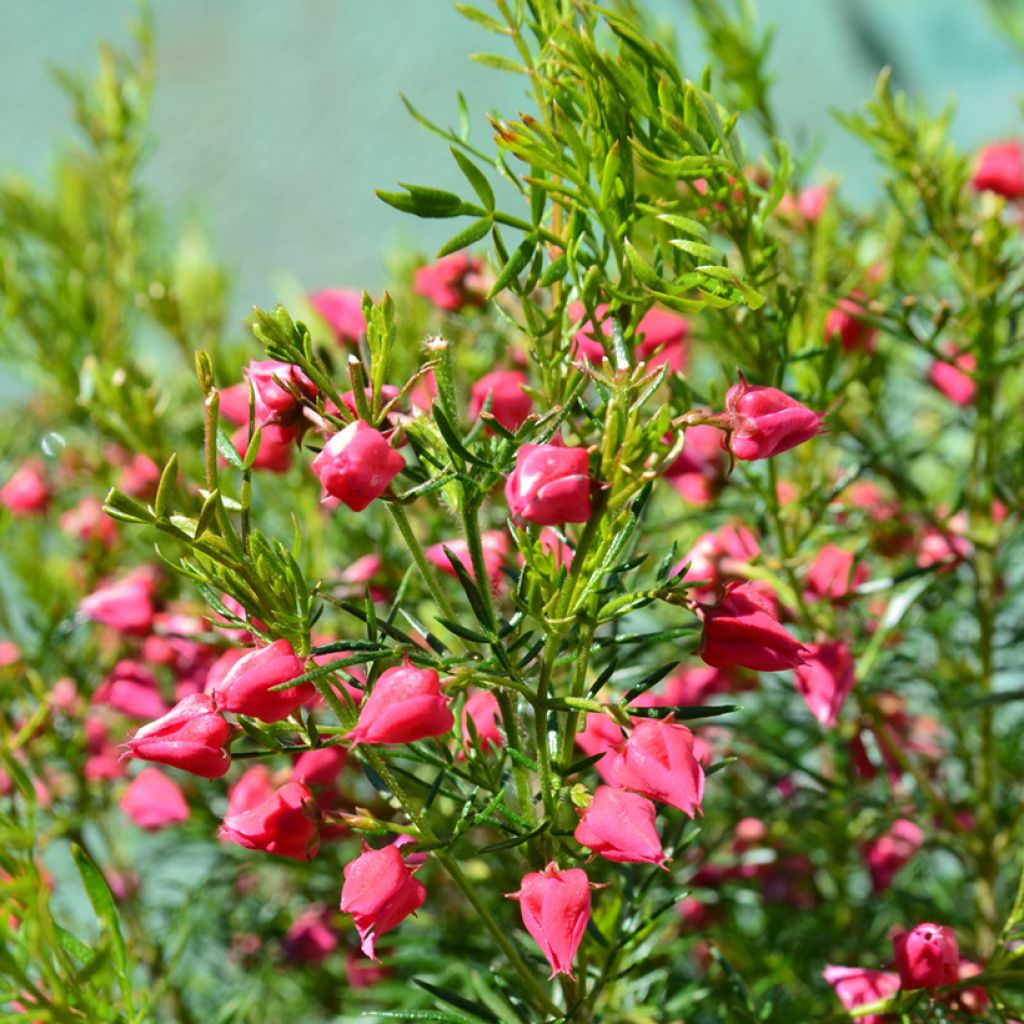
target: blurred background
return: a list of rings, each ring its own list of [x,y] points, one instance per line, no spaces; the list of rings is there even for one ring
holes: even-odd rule
[[[252,304],[265,306],[302,288],[338,285],[377,288],[385,281],[387,252],[410,245],[429,254],[450,234],[449,225],[413,220],[382,205],[372,192],[401,180],[446,187],[462,182],[443,142],[414,124],[398,97],[403,92],[428,116],[446,126],[456,119],[456,89],[467,95],[476,141],[487,138],[486,112],[493,109],[510,116],[525,106],[519,77],[473,65],[466,56],[502,42],[458,16],[447,0],[289,0],[177,0],[154,5],[158,62],[148,183],[171,219],[198,218],[233,275],[232,310],[240,319]],[[935,108],[958,98],[952,135],[965,147],[1019,133],[1020,54],[996,29],[991,12],[1013,0],[760,0],[760,21],[777,27],[770,63],[776,77],[774,100],[783,135],[801,149],[816,144],[821,175],[836,175],[846,196],[866,200],[879,186],[865,148],[841,129],[831,111],[856,109],[869,99],[878,68],[890,64],[897,84]],[[82,3],[65,0],[3,0],[0,27],[0,173],[18,172],[43,185],[50,171],[55,147],[72,131],[66,101],[49,72],[55,64],[92,74],[98,41],[125,43],[138,7],[133,0]],[[699,76],[703,56],[692,47],[686,0],[648,0],[658,17],[674,28],[689,75]]]

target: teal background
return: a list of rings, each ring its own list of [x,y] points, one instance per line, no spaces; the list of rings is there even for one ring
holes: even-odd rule
[[[455,120],[455,89],[467,94],[477,140],[485,140],[487,109],[513,114],[524,105],[519,78],[469,63],[466,54],[502,43],[462,18],[443,0],[155,0],[159,71],[147,179],[173,221],[197,215],[234,276],[233,311],[239,318],[251,304],[266,305],[302,286],[348,285],[377,288],[385,278],[384,254],[402,244],[433,251],[451,225],[416,221],[384,207],[372,193],[401,179],[444,187],[460,182],[444,144],[412,123],[397,95],[403,91],[425,112],[445,125]],[[818,163],[841,177],[844,193],[863,199],[878,186],[866,149],[836,123],[830,111],[855,109],[869,97],[879,66],[892,63],[898,83],[936,108],[958,96],[954,136],[967,147],[1020,131],[1017,96],[1024,92],[1019,55],[997,33],[978,0],[761,0],[762,21],[778,24],[771,64],[776,76],[775,100],[783,132],[800,151],[819,143]],[[0,0],[0,169],[46,181],[57,143],[71,133],[67,105],[47,69],[54,64],[91,72],[98,40],[124,41],[136,7],[128,0]],[[683,0],[653,0],[656,13],[675,24],[689,75],[698,75],[703,62]]]

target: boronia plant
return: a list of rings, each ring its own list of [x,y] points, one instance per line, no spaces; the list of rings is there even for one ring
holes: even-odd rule
[[[4,407],[0,791],[0,999],[5,1019],[64,1022],[425,1020],[455,1022],[1010,1021],[1024,1015],[1021,741],[1024,451],[1020,143],[1002,141],[970,157],[948,141],[948,122],[893,91],[884,73],[866,110],[843,120],[874,152],[885,187],[874,207],[855,207],[777,138],[766,69],[768,42],[746,7],[692,0],[712,65],[692,79],[669,40],[633,0],[497,0],[485,10],[456,5],[497,47],[472,59],[523,80],[525,112],[480,116],[460,95],[456,130],[410,113],[447,145],[466,183],[457,193],[411,183],[377,195],[403,213],[451,222],[451,237],[432,261],[412,260],[380,296],[317,282],[304,302],[252,314],[252,338],[237,339],[225,321],[225,278],[194,231],[169,242],[139,181],[153,68],[147,27],[132,55],[104,49],[95,83],[63,75],[81,132],[46,194],[13,179],[0,185],[0,278],[4,364],[26,381],[27,397]]]

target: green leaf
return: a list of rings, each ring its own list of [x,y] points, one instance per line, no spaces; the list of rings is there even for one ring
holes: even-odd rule
[[[416,985],[456,1008],[467,1012],[480,1019],[497,1024],[498,1018],[484,1006],[466,998],[446,988],[429,983],[421,979],[415,977],[410,980]]]
[[[507,287],[510,283],[529,263],[534,253],[536,246],[536,239],[531,235],[521,243],[511,255],[508,261],[502,269],[488,293],[487,298],[492,299]]]
[[[495,197],[491,186],[483,172],[463,153],[456,147],[452,145],[451,152],[463,173],[487,210],[493,212],[495,205]]]
[[[439,249],[436,255],[439,258],[468,247],[486,236],[491,229],[493,222],[488,218],[483,218],[472,223],[462,231],[454,236]]]
[[[377,190],[375,194],[384,202],[396,209],[423,218],[431,219],[450,218],[458,215],[462,212],[463,204],[461,199],[455,194],[434,189],[403,184],[402,187],[407,189],[407,193],[396,193]]]
[[[172,453],[161,474],[154,503],[154,509],[157,517],[162,518],[176,487],[178,464],[177,453]]]
[[[491,53],[475,53],[469,55],[469,59],[483,66],[508,72],[525,75],[529,72],[526,66],[507,57]]]
[[[466,3],[454,3],[455,9],[464,17],[490,32],[503,35],[511,35],[513,31],[503,23]]]
[[[218,424],[216,436],[216,445],[218,453],[223,457],[228,464],[234,468],[240,470],[244,468],[243,461],[229,436],[222,426]]]
[[[83,848],[75,843],[71,843],[71,852],[90,903],[105,932],[109,936],[115,966],[125,1002],[131,1007],[131,980],[129,976],[127,950],[113,896],[102,874]]]
[[[58,924],[54,923],[54,926],[58,940],[63,948],[82,963],[89,963],[93,957],[93,952],[89,946]]]

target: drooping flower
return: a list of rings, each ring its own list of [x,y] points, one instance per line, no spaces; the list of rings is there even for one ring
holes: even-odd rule
[[[361,706],[357,725],[348,735],[353,743],[386,744],[408,743],[448,732],[454,726],[454,717],[441,691],[438,673],[431,669],[418,669],[408,662],[404,665],[388,669],[381,674]]]
[[[598,786],[589,805],[583,812],[574,834],[575,840],[607,860],[623,863],[647,863],[661,865],[667,860],[655,825],[656,809],[650,800],[639,794],[606,786]]]
[[[822,432],[822,416],[778,389],[762,386],[750,385],[741,377],[740,383],[732,386],[726,394],[726,416],[730,421],[730,430],[727,443],[732,454],[739,460],[752,461],[774,456],[804,443]]]
[[[796,687],[814,716],[823,727],[830,729],[834,727],[841,707],[855,684],[855,676],[853,660],[848,647],[841,639],[809,645],[801,663],[795,666],[794,670]]]
[[[884,891],[890,887],[895,876],[913,857],[923,845],[924,834],[921,828],[909,819],[901,818],[896,820],[886,832],[865,844],[862,849],[863,855],[872,879],[873,888],[876,893]]]
[[[143,760],[166,764],[206,778],[219,778],[229,770],[231,760],[226,748],[231,735],[231,729],[214,705],[213,698],[206,694],[193,694],[184,699],[162,717],[140,728],[126,743],[130,756]]]
[[[185,821],[189,816],[189,808],[179,786],[157,769],[147,767],[142,770],[130,784],[119,801],[120,809],[144,830],[155,831]]]
[[[327,494],[337,498],[354,511],[362,511],[375,499],[385,493],[394,477],[405,467],[405,460],[389,443],[382,434],[361,420],[356,420],[331,437],[311,465]]]
[[[221,838],[245,847],[296,860],[308,860],[315,856],[319,847],[319,820],[314,798],[308,787],[299,782],[287,782],[261,802],[237,813],[229,813],[224,819],[218,833]]]
[[[305,668],[303,661],[295,653],[289,640],[279,639],[268,645],[259,647],[247,653],[230,667],[225,675],[211,690],[218,709],[254,717],[268,723],[280,721],[290,715],[316,692],[314,686],[308,682],[284,689],[275,688],[303,675]]]

